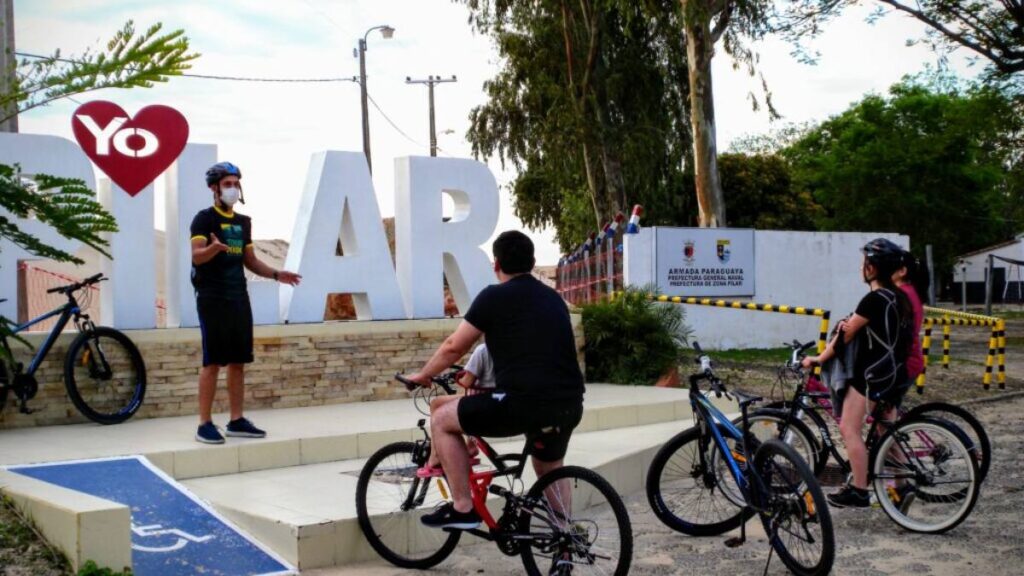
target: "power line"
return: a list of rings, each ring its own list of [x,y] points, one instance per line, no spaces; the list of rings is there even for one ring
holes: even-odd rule
[[[374,107],[391,126],[394,129],[407,140],[419,147],[426,147],[421,143],[410,136],[399,127],[383,110],[369,94],[367,94],[368,99]],[[438,151],[447,156],[452,157],[452,155],[440,147],[436,147]]]
[[[257,77],[244,77],[220,75],[212,75],[185,73],[169,75],[201,79],[229,81],[257,82],[278,83],[317,83],[348,82],[359,83],[355,77],[302,78],[279,78]],[[34,54],[19,52],[14,53],[21,57],[45,60],[53,60],[66,63],[79,64],[82,62],[64,58],[56,58]]]

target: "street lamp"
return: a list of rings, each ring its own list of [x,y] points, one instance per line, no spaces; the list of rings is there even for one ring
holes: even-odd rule
[[[365,57],[365,53],[367,49],[367,38],[370,32],[380,29],[384,39],[390,39],[394,36],[395,29],[387,25],[381,25],[369,28],[358,42],[358,55],[360,62],[360,75],[359,80],[361,91],[362,126],[363,140],[363,147],[369,170],[372,174],[372,166],[370,146],[368,110],[368,102]]]

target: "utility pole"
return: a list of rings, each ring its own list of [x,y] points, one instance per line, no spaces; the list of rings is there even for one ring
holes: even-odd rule
[[[7,94],[12,92],[15,84],[17,61],[15,53],[14,14],[14,0],[0,0],[0,16],[3,20],[3,30],[0,34],[0,93]],[[11,102],[0,111],[0,118],[11,116],[6,120],[0,122],[0,132],[18,132],[17,102]]]
[[[368,98],[365,53],[367,49],[367,38],[371,31],[380,29],[384,39],[392,39],[395,29],[387,25],[373,26],[365,32],[363,37],[358,40],[358,47],[355,51],[360,63],[360,73],[359,80],[361,95],[362,131],[364,152],[370,173],[372,174],[372,163],[370,145],[369,120],[368,115]]]
[[[434,88],[436,84],[442,83],[457,82],[456,76],[452,74],[451,78],[443,79],[439,76],[430,75],[427,79],[420,79],[414,80],[409,77],[406,78],[406,84],[425,84],[428,86],[429,100],[429,119],[430,141],[430,156],[437,157],[437,146],[435,122]]]

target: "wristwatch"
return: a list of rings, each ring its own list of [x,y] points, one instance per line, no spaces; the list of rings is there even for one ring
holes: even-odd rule
[[[272,275],[273,279],[276,281],[278,280],[279,273],[278,271],[274,271]]]

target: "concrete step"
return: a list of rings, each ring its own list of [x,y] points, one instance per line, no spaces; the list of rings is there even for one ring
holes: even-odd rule
[[[355,503],[357,478],[366,458],[189,480],[184,482],[195,494],[209,502],[219,511],[300,569],[345,565],[379,558],[366,542],[358,525]],[[594,469],[607,479],[623,496],[643,490],[647,469],[656,451],[672,436],[691,425],[688,412],[673,421],[599,431],[577,432],[572,439],[565,463]],[[522,447],[522,440],[494,444],[500,452],[519,452]],[[531,471],[524,475],[524,486],[529,487],[535,478]],[[476,537],[464,536],[462,545],[480,542]],[[495,515],[499,513],[500,499],[493,498]]]
[[[130,421],[114,426],[87,424],[16,429],[0,432],[0,465],[24,464],[142,454],[174,478],[180,480],[368,457],[385,443],[416,438],[416,420],[422,418],[411,399],[395,400],[247,412],[247,416],[269,433],[266,439],[227,439],[226,445],[212,446],[197,443],[194,439],[197,422],[196,417],[178,417]],[[584,416],[578,431],[587,432],[669,421],[689,412],[688,401],[684,390],[599,384],[588,384]],[[218,414],[213,420],[223,426],[229,418]]]

